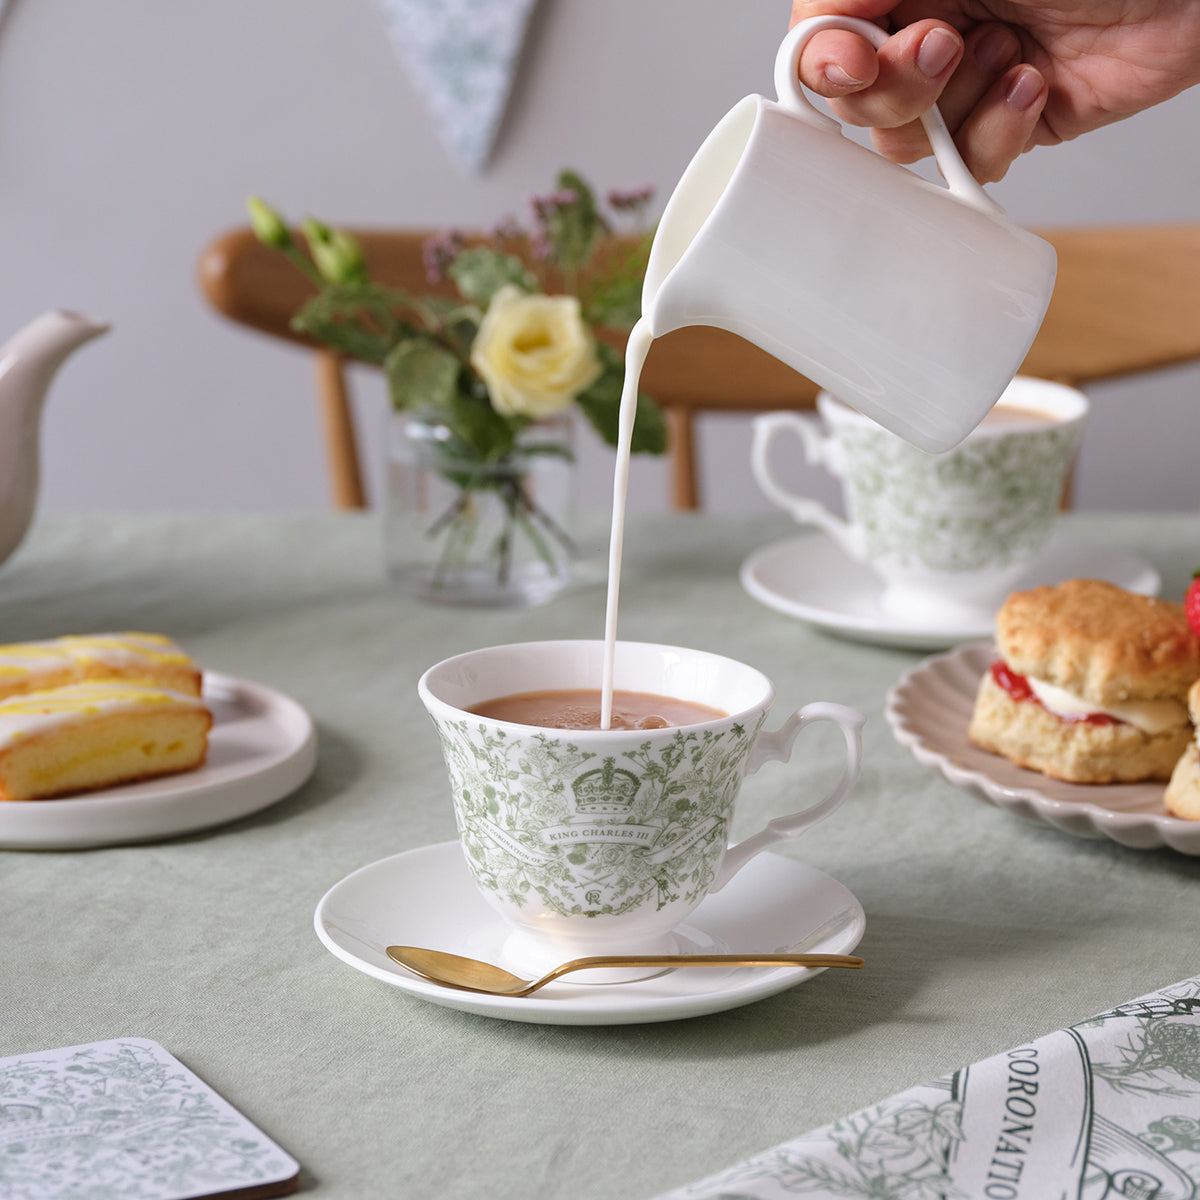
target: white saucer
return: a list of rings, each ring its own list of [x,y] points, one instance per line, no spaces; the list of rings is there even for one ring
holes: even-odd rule
[[[264,808],[296,790],[312,773],[316,760],[316,735],[309,715],[294,700],[261,685],[206,671],[202,693],[214,717],[206,763],[198,770],[63,799],[0,803],[0,849],[76,849],[154,840],[219,825]]]
[[[332,954],[362,972],[439,1005],[502,1019],[549,1024],[598,1025],[665,1021],[723,1011],[778,993],[822,972],[807,968],[685,968],[638,981],[615,984],[557,981],[528,997],[498,997],[445,988],[414,976],[385,955],[390,944],[418,945],[496,962],[508,929],[476,890],[456,840],[405,852],[360,868],[330,889],[317,906],[314,922],[318,937]],[[776,854],[764,853],[751,860],[722,891],[705,899],[679,933],[696,952],[851,952],[864,934],[865,918],[861,905],[845,887],[814,868]]]
[[[960,647],[954,651],[927,659],[902,677],[888,694],[885,715],[898,742],[910,749],[919,762],[937,768],[952,783],[975,789],[997,806],[1017,815],[1042,822],[1073,836],[1091,839],[1108,838],[1133,849],[1149,849],[1167,846],[1187,855],[1200,855],[1200,823],[1168,816],[1163,805],[1164,783],[1081,785],[1058,781],[981,750],[968,741],[967,730],[980,677],[997,655],[991,642]]]
[[[926,625],[885,612],[880,604],[884,585],[868,567],[850,558],[836,542],[822,531],[808,530],[755,550],[743,563],[739,579],[747,592],[766,606],[847,638],[879,644],[922,649],[944,649],[962,642],[992,637],[994,612],[981,612],[978,617],[958,622],[934,621]],[[1080,577],[1105,579],[1134,592],[1156,595],[1162,581],[1153,567],[1128,550],[1091,544],[1062,529],[1056,532],[1041,559],[1014,586],[1013,590]]]

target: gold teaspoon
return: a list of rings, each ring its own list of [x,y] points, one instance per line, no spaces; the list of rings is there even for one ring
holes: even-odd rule
[[[536,980],[525,980],[489,963],[436,950],[407,946],[388,946],[386,952],[392,960],[421,977],[434,983],[463,990],[506,996],[527,996],[561,976],[573,971],[602,967],[701,967],[716,966],[735,967],[791,965],[815,968],[862,968],[864,960],[856,956],[814,953],[661,955],[653,956],[599,956],[580,958],[563,963]]]

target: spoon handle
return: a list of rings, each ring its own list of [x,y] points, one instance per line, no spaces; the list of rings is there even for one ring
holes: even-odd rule
[[[862,968],[865,960],[857,956],[813,953],[783,953],[779,954],[712,954],[632,956],[628,955],[586,957],[565,962],[538,980],[539,987],[569,972],[602,967],[703,967],[718,966],[735,967],[793,965],[814,968]]]

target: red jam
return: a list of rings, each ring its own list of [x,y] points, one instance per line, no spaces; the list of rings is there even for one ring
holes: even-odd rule
[[[1031,701],[1039,703],[1028,682],[1027,678],[1014,672],[1003,660],[996,660],[991,667],[991,674],[994,682],[1015,701]]]
[[[1041,701],[1037,698],[1030,685],[1027,678],[1014,672],[1003,660],[996,660],[991,666],[990,670],[993,681],[1012,699],[1017,702],[1026,701],[1041,705]],[[1054,714],[1066,723],[1084,723],[1096,726],[1114,725],[1124,723],[1119,719],[1104,713],[1094,712],[1085,714],[1065,716],[1061,714]]]

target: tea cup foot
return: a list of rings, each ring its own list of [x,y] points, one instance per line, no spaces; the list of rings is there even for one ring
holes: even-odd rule
[[[969,597],[941,593],[936,590],[899,585],[889,585],[883,592],[880,601],[881,610],[893,618],[924,625],[935,624],[949,626],[960,625],[974,625],[993,616],[1008,594],[1007,584],[982,594],[974,594]]]

